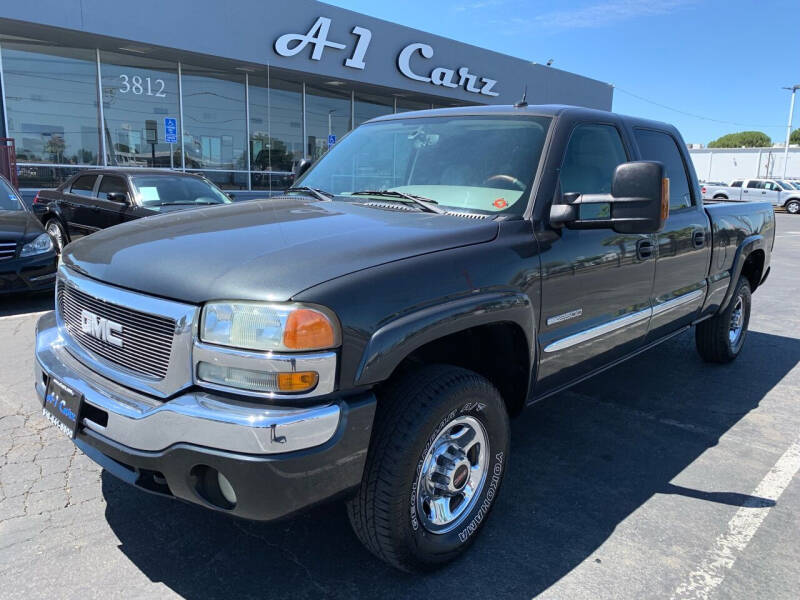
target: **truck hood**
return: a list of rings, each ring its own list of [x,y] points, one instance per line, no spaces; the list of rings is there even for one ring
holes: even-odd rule
[[[498,226],[494,221],[417,212],[372,208],[341,201],[321,202],[300,197],[245,202],[144,218],[98,232],[67,246],[63,255],[63,263],[97,280],[153,295],[194,303],[220,299],[283,301],[312,286],[362,269],[426,253],[490,241],[496,236]]]

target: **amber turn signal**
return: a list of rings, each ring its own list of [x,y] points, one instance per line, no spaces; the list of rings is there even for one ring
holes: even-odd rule
[[[298,309],[289,314],[284,330],[283,341],[285,347],[294,350],[310,350],[330,348],[335,345],[335,337],[333,325],[327,317],[318,311],[307,309]]]
[[[318,373],[310,371],[304,372],[278,373],[277,376],[278,389],[283,392],[301,392],[310,390],[316,386],[318,381]]]
[[[661,217],[662,221],[666,221],[669,215],[670,187],[670,179],[666,177],[662,178],[661,203]]]

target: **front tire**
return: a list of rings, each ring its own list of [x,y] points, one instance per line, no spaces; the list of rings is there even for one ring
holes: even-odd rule
[[[357,496],[348,502],[348,516],[358,537],[370,552],[396,568],[410,572],[426,570],[453,560],[469,546],[484,523],[498,493],[507,463],[509,436],[508,414],[500,394],[488,380],[468,370],[445,365],[431,365],[408,371],[389,384],[381,394],[362,483]]]
[[[748,280],[742,276],[737,284],[732,298],[727,308],[713,317],[699,323],[696,327],[696,347],[701,357],[707,362],[719,363],[723,364],[731,362],[738,356],[744,344],[748,328],[751,308],[751,292]]]
[[[66,234],[60,223],[55,218],[51,218],[45,225],[45,230],[50,235],[53,240],[57,253],[61,254],[64,246],[68,243]]]
[[[796,200],[791,200],[786,203],[785,207],[786,211],[790,214],[800,214],[800,201]]]

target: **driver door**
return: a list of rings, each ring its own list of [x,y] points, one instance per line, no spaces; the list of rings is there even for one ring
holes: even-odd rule
[[[540,352],[538,394],[547,393],[642,347],[650,320],[650,298],[655,272],[655,237],[651,234],[620,234],[610,229],[576,230],[552,227],[539,235],[542,266],[542,293],[539,335]],[[614,170],[619,164],[629,161],[631,155],[616,124],[586,122],[575,125],[569,137],[559,172],[560,194],[610,194]]]

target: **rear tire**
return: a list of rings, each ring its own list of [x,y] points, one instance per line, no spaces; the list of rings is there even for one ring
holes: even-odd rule
[[[696,327],[696,347],[703,361],[724,364],[733,361],[739,354],[745,341],[749,323],[751,304],[751,292],[748,280],[742,276],[738,282],[730,302],[727,308],[713,317],[699,323]]]
[[[796,200],[791,200],[786,203],[785,207],[786,211],[790,214],[800,214],[800,201]]]
[[[728,200],[728,197],[724,195],[716,195],[712,198],[715,200]]]
[[[357,496],[348,502],[348,515],[356,535],[370,552],[396,568],[410,572],[428,570],[453,560],[468,547],[483,524],[499,492],[507,461],[509,434],[509,423],[505,404],[495,387],[483,377],[465,369],[444,365],[430,365],[406,372],[388,385],[381,393],[362,483]]]

